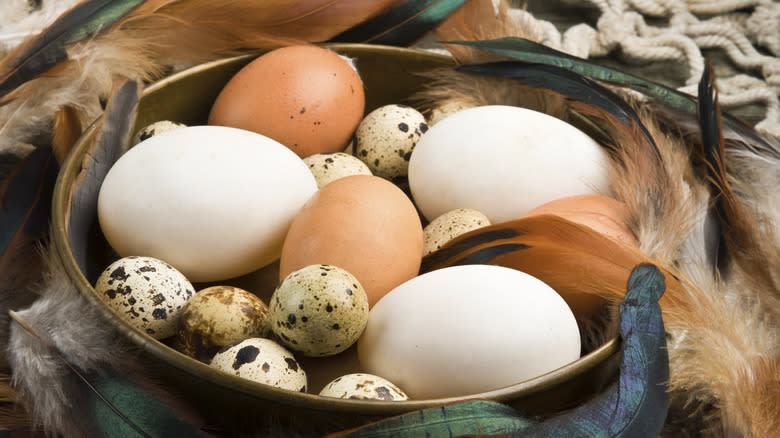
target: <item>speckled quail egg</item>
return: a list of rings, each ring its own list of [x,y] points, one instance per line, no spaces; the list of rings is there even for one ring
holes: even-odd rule
[[[321,396],[345,399],[398,401],[408,400],[408,396],[398,387],[385,379],[371,374],[359,373],[345,375],[337,378],[326,385],[319,394]]]
[[[392,104],[380,107],[372,111],[362,120],[355,133],[354,154],[368,165],[373,174],[391,180],[395,178],[408,176],[408,166],[412,151],[420,137],[428,130],[428,126],[423,115],[415,109],[405,105]]]
[[[306,393],[308,385],[306,373],[295,358],[292,353],[274,341],[266,338],[249,338],[225,347],[216,354],[210,363],[211,367],[236,376],[276,387]]]
[[[231,286],[219,285],[200,290],[186,303],[179,318],[178,335],[185,353],[204,362],[209,361],[219,349],[231,343],[252,337],[266,337],[270,331],[270,319],[267,305],[255,295],[245,290]]]
[[[155,135],[168,131],[188,126],[179,122],[165,120],[155,122],[140,129],[136,132],[131,141],[131,145],[133,146]]]
[[[270,301],[271,328],[284,345],[307,356],[329,356],[342,352],[356,342],[366,326],[369,308],[366,292],[355,277],[345,270],[331,265],[320,264],[307,266],[288,274],[276,288]]]
[[[319,189],[328,183],[335,180],[346,176],[363,174],[364,175],[372,175],[371,171],[366,164],[359,159],[346,153],[340,152],[335,153],[323,154],[317,154],[309,156],[303,159],[304,163],[308,166],[314,177]]]
[[[459,99],[454,99],[445,101],[431,109],[427,122],[429,127],[433,126],[441,120],[453,114],[462,110],[477,106],[477,104],[467,100]]]
[[[110,308],[119,313],[121,317],[131,325],[145,332],[156,339],[163,339],[176,334],[177,324],[182,308],[195,292],[193,287],[186,277],[173,267],[161,260],[150,257],[129,256],[120,259],[111,264],[102,272],[95,285],[95,292]]]
[[[447,212],[431,221],[423,230],[424,245],[423,246],[423,256],[427,255],[437,250],[451,240],[460,235],[473,230],[490,225],[490,221],[485,215],[478,211],[466,208],[461,208]]]

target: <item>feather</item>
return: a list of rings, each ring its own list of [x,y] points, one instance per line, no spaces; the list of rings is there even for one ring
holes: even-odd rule
[[[10,385],[10,376],[3,373],[0,376],[0,424],[3,428],[12,429],[28,429],[32,426],[28,415],[23,406],[17,403],[17,396],[16,392]]]
[[[58,162],[62,163],[72,147],[81,135],[83,130],[76,110],[70,106],[63,106],[54,116],[52,140],[52,147]]]
[[[39,247],[47,235],[51,204],[51,196],[59,167],[54,159],[50,148],[42,147],[35,150],[20,163],[0,188],[0,345],[5,345],[8,338],[8,322],[7,310],[28,306],[36,297],[30,290],[40,281],[42,265]],[[0,370],[7,366],[5,355],[0,353]]]
[[[656,436],[662,427],[666,416],[668,401],[665,384],[669,376],[668,359],[665,348],[664,326],[658,301],[664,292],[664,277],[654,265],[640,265],[632,269],[620,309],[620,322],[623,352],[619,378],[602,393],[581,405],[566,412],[543,419],[538,419],[498,403],[480,400],[470,401],[440,406],[406,414],[331,436],[359,438],[391,436],[452,436],[571,437],[617,437]]]

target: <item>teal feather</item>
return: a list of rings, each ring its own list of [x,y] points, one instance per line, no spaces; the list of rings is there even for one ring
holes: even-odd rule
[[[468,0],[409,0],[385,13],[358,25],[333,38],[332,42],[355,42],[402,46],[409,46],[430,32],[441,22]]]

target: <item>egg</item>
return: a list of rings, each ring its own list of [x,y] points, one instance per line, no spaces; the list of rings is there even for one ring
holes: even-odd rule
[[[255,295],[238,287],[219,285],[201,290],[191,297],[182,309],[178,326],[178,337],[182,344],[185,353],[203,362],[207,362],[224,346],[250,337],[266,337],[270,332],[270,319],[267,305]]]
[[[249,338],[227,346],[218,352],[210,363],[210,367],[242,378],[284,389],[305,393],[307,389],[307,375],[293,355],[286,349],[272,340],[264,338]]]
[[[580,195],[553,200],[533,209],[525,215],[525,217],[546,214],[552,214],[557,215],[565,219],[585,225],[614,239],[634,247],[638,249],[639,245],[637,238],[627,225],[628,219],[628,211],[625,204],[611,197],[600,195]]]
[[[325,154],[317,154],[309,156],[303,159],[304,163],[307,164],[315,179],[319,188],[335,180],[346,176],[355,175],[371,175],[372,173],[366,164],[354,156],[341,152]]]
[[[156,339],[164,339],[176,334],[177,323],[183,307],[195,292],[193,286],[183,274],[162,260],[149,257],[128,256],[120,259],[110,264],[101,274],[97,280],[94,288],[96,293],[108,307],[119,314],[121,318],[129,324]]]
[[[333,51],[312,45],[293,45],[270,51],[249,63],[228,81],[217,97],[211,109],[208,124],[237,127],[260,133],[276,140],[293,150],[301,157],[322,153],[338,152],[344,149],[364,115],[365,96],[361,79],[351,64]]]
[[[159,258],[171,264],[193,282],[218,281],[250,273],[278,259],[287,229],[300,208],[317,190],[316,180],[301,159],[279,143],[259,134],[240,129],[214,126],[191,126],[158,134],[132,148],[117,160],[106,175],[98,196],[98,218],[102,231],[111,247],[122,256],[141,255]]]
[[[459,111],[477,106],[476,104],[468,100],[462,99],[452,99],[443,102],[440,104],[432,108],[428,117],[428,126],[431,127],[445,118]]]
[[[568,196],[609,192],[609,158],[604,150],[586,134],[569,124],[546,114],[519,107],[492,105],[465,109],[445,118],[429,129],[416,145],[409,163],[409,183],[413,199],[428,221],[455,208],[470,208],[482,212],[495,224],[518,218],[532,209],[546,202]]]
[[[562,298],[545,283],[521,271],[497,266],[479,265],[465,265],[444,268],[420,275],[393,289],[371,309],[367,326],[358,343],[359,360],[365,372],[381,376],[397,384],[413,399],[428,399],[475,394],[512,385],[554,370],[578,359],[580,354],[580,334],[574,316]]]
[[[138,130],[134,135],[131,141],[131,146],[134,146],[143,141],[151,137],[160,133],[188,126],[185,124],[167,120],[161,120],[146,126]]]
[[[391,180],[400,177],[407,177],[409,160],[416,144],[422,136],[428,129],[424,116],[414,108],[405,105],[389,104],[378,108],[369,113],[359,124],[355,133],[354,154],[368,165],[373,174]]]
[[[308,356],[331,356],[346,350],[358,339],[366,325],[369,310],[366,293],[356,278],[348,272],[335,266],[319,264],[305,267],[291,273],[277,286],[270,300],[270,314],[271,328],[284,346]]]
[[[354,373],[339,377],[328,383],[319,393],[320,396],[344,399],[372,400],[399,401],[407,400],[408,396],[398,387],[382,377],[363,373]]]
[[[338,179],[323,187],[306,202],[295,217],[284,241],[280,261],[280,281],[292,272],[309,265],[324,264],[337,266],[354,275],[365,289],[370,306],[386,293],[418,273],[422,257],[422,224],[415,208],[410,199],[397,187],[383,178],[365,175],[355,175]]]
[[[456,237],[467,232],[486,226],[491,225],[490,220],[482,213],[472,209],[455,209],[436,218],[423,228],[424,243],[423,254],[425,256],[439,249],[445,244]]]

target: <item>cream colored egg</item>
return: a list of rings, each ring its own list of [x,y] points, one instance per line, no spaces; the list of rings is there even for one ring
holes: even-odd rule
[[[339,353],[347,349],[359,338],[365,327],[369,311],[367,295],[358,281],[352,274],[336,266],[320,264],[307,266],[287,275],[274,291],[270,301],[271,328],[284,345],[307,356],[327,356]]]
[[[155,122],[140,129],[136,132],[131,141],[131,146],[134,146],[147,139],[155,135],[168,131],[188,126],[187,125],[179,122],[165,120]]]
[[[371,171],[366,164],[359,159],[351,155],[341,152],[336,153],[322,154],[317,154],[309,156],[303,159],[304,163],[307,164],[315,179],[319,188],[335,180],[346,176],[355,175],[372,175]]]
[[[354,155],[367,164],[373,174],[390,180],[407,175],[410,156],[416,144],[423,134],[428,130],[428,126],[423,115],[413,108],[405,105],[392,104],[375,109],[362,120],[355,133]]]
[[[427,225],[423,230],[424,243],[423,252],[424,256],[436,251],[452,239],[470,231],[490,225],[490,220],[483,214],[474,209],[456,209],[446,213],[436,218]]]
[[[284,238],[294,217],[301,207],[317,190],[316,181],[302,160],[289,149],[270,138],[244,130],[219,126],[191,126],[177,129],[153,136],[127,151],[110,169],[101,187],[98,199],[98,216],[101,228],[109,244],[121,255],[145,255],[165,260],[195,282],[219,281],[249,273],[265,266],[279,258]]]
[[[553,199],[584,194],[610,193],[609,174],[610,158],[601,146],[579,129],[563,121],[543,113],[512,106],[491,105],[471,108],[460,111],[438,122],[417,143],[410,159],[408,179],[414,201],[428,221],[455,208],[470,208],[482,212],[495,224],[519,218],[532,209]]]
[[[195,292],[193,286],[183,274],[165,262],[154,258],[130,256],[115,261],[103,271],[96,282],[95,291],[107,306],[119,314],[122,319],[155,339],[163,339],[176,334],[178,320],[182,309]]]
[[[384,378],[370,374],[360,373],[354,373],[342,376],[335,379],[326,385],[319,394],[321,396],[345,399],[397,401],[408,400],[408,396],[398,387]]]
[[[189,300],[182,310],[178,326],[178,337],[184,347],[185,353],[201,361],[208,362],[218,350],[229,344],[252,337],[266,337],[270,332],[270,321],[268,307],[262,300],[252,293],[236,287],[219,285],[200,290]]]
[[[498,266],[482,265],[464,265],[439,269],[416,277],[399,286],[383,297],[371,310],[366,328],[358,343],[358,353],[361,366],[365,372],[381,376],[398,385],[412,399],[427,399],[475,394],[508,386],[539,376],[577,360],[580,355],[580,334],[574,316],[564,300],[550,287],[536,278],[517,270]]]
[[[307,375],[291,352],[270,339],[262,338],[249,338],[224,348],[215,355],[210,364],[212,368],[243,378],[283,389],[305,393],[307,389]]]
[[[476,106],[474,103],[464,100],[448,100],[430,110],[428,120],[428,126],[431,127],[445,118],[457,112]]]

